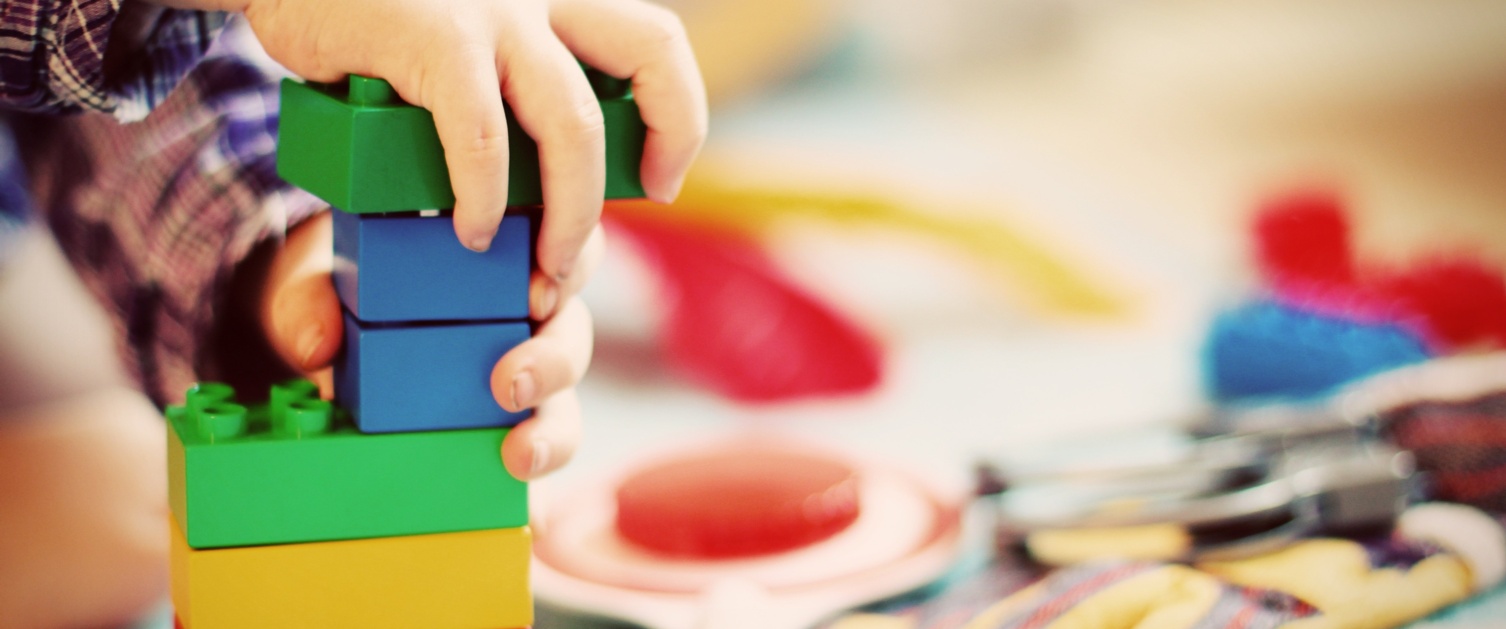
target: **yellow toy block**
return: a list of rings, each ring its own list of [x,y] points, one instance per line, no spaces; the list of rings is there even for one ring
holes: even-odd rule
[[[524,627],[532,624],[533,612],[528,576],[532,537],[528,527],[451,533],[313,543],[197,550],[190,548],[176,522],[172,523],[172,601],[184,629],[349,628],[483,628]]]

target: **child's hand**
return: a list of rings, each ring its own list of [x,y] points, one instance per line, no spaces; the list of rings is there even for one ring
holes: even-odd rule
[[[576,295],[603,255],[604,245],[599,225],[589,235],[576,268],[560,283],[536,273],[532,279],[530,318],[540,322],[533,337],[506,353],[491,372],[491,391],[501,406],[512,412],[533,407],[536,414],[510,431],[502,447],[502,458],[511,474],[521,479],[536,478],[561,466],[571,458],[580,438],[580,412],[573,390],[590,361],[593,340],[590,315]],[[332,283],[332,227],[328,212],[313,216],[292,231],[283,247],[276,253],[262,286],[259,318],[265,336],[287,364],[312,377],[327,397],[331,388],[331,364],[343,340],[343,323],[340,303]]]
[[[648,197],[665,202],[675,197],[705,134],[707,122],[704,87],[681,23],[671,11],[639,0],[155,0],[161,3],[243,11],[256,35],[272,57],[306,79],[331,82],[355,73],[387,79],[403,99],[432,111],[455,192],[455,230],[462,244],[479,251],[487,248],[505,209],[509,155],[502,99],[506,98],[522,127],[539,144],[546,211],[538,244],[538,263],[550,279],[568,277],[601,211],[605,178],[603,118],[591,88],[575,58],[619,79],[630,77],[648,132],[641,173]]]

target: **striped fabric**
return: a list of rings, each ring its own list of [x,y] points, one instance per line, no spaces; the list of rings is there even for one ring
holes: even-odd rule
[[[122,16],[118,0],[6,0],[0,3],[0,101],[17,150],[0,141],[0,261],[8,248],[2,235],[17,231],[32,213],[49,225],[85,283],[113,316],[126,366],[141,388],[160,405],[174,400],[195,380],[216,378],[244,357],[217,347],[218,325],[230,319],[231,286],[241,265],[259,244],[276,238],[321,206],[314,198],[290,188],[276,176],[277,81],[286,73],[269,60],[241,22],[227,29],[224,14],[168,10],[147,14],[140,26],[141,47],[105,61],[111,21]],[[243,329],[239,336],[257,335],[256,329]]]
[[[1223,584],[1218,598],[1208,612],[1189,629],[1274,629],[1289,621],[1315,615],[1317,611],[1311,606],[1287,594],[1271,590]]]
[[[25,185],[25,175],[18,158],[13,138],[4,128],[0,126],[0,269],[2,269],[17,237],[27,226],[30,213],[31,201]]]
[[[1002,621],[993,629],[1044,629],[1066,612],[1085,600],[1114,585],[1157,568],[1155,564],[1134,562],[1130,563],[1088,564],[1058,571],[1042,584],[1042,590],[1033,603]]]
[[[1420,471],[1428,472],[1432,486],[1430,494],[1437,499],[1469,504],[1498,515],[1506,514],[1506,391],[1464,401],[1429,401],[1413,404],[1387,413],[1383,422],[1388,438],[1401,447],[1414,452]]]
[[[1169,569],[1167,565],[1145,562],[1105,562],[1085,564],[1059,570],[1043,581],[1030,600],[1015,612],[990,625],[986,629],[1049,629],[1069,611],[1092,597],[1104,595],[1113,587],[1156,571]],[[1275,591],[1220,583],[1218,594],[1209,608],[1189,629],[1274,629],[1289,621],[1314,615],[1316,609],[1289,595]],[[1126,628],[1135,624],[1134,619],[1124,618]]]
[[[119,12],[121,0],[11,0],[0,4],[0,100],[7,108],[31,111],[62,112],[86,108],[104,111],[112,109],[112,100],[104,88],[104,58],[113,23]]]
[[[120,113],[125,120],[138,119],[167,94],[206,51],[225,20],[225,14],[176,10],[142,13],[150,18],[141,49],[115,51],[126,55],[107,70],[106,51],[110,49],[111,30],[121,12],[122,0],[7,0],[0,4],[0,108],[38,113],[72,113],[84,110]]]

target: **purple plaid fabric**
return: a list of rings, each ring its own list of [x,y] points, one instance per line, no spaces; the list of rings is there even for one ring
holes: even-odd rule
[[[69,113],[86,110],[120,114],[124,119],[138,119],[159,102],[207,50],[225,20],[225,14],[138,7],[142,34],[139,49],[123,46],[111,49],[111,37],[121,12],[122,0],[8,0],[0,4],[0,105],[6,109],[43,113]],[[107,71],[106,51],[125,55]]]
[[[16,0],[0,4],[0,97],[8,108],[31,111],[62,112],[88,108],[99,110],[113,109],[110,97],[104,88],[104,57],[114,23],[119,13],[121,0]]]
[[[27,226],[31,203],[25,184],[25,174],[18,160],[14,158],[16,154],[13,138],[0,127],[0,269],[4,264],[14,238]]]
[[[223,15],[167,10],[150,15],[141,26],[142,42],[124,59],[111,59],[107,73],[103,53],[119,1],[5,1],[0,18],[0,105],[48,115],[11,115],[9,122],[29,175],[33,209],[50,227],[87,286],[114,316],[125,364],[143,390],[160,403],[176,400],[193,380],[216,377],[222,366],[238,357],[213,355],[215,324],[229,315],[231,279],[258,244],[285,235],[285,229],[322,207],[317,200],[286,185],[275,174],[277,82],[286,72],[266,58],[247,29],[238,23],[221,31]],[[61,117],[49,114],[79,112],[83,115]],[[0,151],[0,166],[11,160]]]

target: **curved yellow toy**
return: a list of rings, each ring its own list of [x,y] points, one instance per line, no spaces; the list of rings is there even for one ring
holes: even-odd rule
[[[1024,303],[1042,314],[1076,316],[1102,320],[1122,317],[1133,311],[1131,298],[1103,273],[1080,261],[1072,261],[1040,241],[994,217],[980,212],[970,216],[940,215],[925,212],[881,196],[835,191],[811,191],[762,187],[737,187],[706,178],[691,178],[677,202],[668,206],[639,201],[611,202],[608,207],[613,212],[643,212],[667,214],[681,220],[762,234],[783,221],[799,218],[819,220],[839,225],[879,226],[947,242],[978,261],[1013,287]]]

